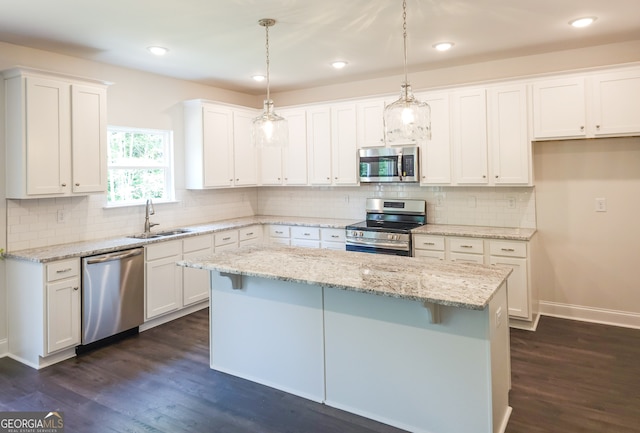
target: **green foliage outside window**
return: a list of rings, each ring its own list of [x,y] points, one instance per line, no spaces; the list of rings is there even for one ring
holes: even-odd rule
[[[142,203],[149,199],[157,201],[169,200],[173,199],[171,131],[162,131],[109,127],[108,134],[108,204],[129,204]]]

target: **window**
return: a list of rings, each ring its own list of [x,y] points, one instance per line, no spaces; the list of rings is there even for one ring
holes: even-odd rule
[[[173,163],[173,150],[172,131],[117,127],[109,126],[108,131],[108,175],[107,204],[111,206],[138,204],[145,203],[148,198],[158,202],[174,200]]]

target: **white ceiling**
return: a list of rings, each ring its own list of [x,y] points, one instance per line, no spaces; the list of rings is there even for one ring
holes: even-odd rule
[[[250,76],[265,72],[265,30],[257,23],[260,18],[274,18],[278,23],[270,29],[271,91],[281,91],[402,73],[402,0],[18,0],[0,0],[0,40],[11,43],[146,71],[254,94],[263,92],[267,84],[254,82]],[[408,0],[408,50],[409,72],[424,69],[631,40],[640,40],[640,1],[633,0]],[[569,20],[584,16],[598,16],[596,22],[590,28],[576,29],[568,25]],[[171,51],[163,57],[151,56],[145,48],[152,45],[165,46]],[[438,52],[431,47],[438,41],[452,41],[456,45],[448,52]],[[330,62],[338,59],[350,62],[344,70],[331,69]]]

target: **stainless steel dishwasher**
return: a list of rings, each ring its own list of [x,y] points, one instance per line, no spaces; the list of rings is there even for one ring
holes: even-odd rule
[[[82,345],[84,346],[129,330],[137,331],[137,327],[144,322],[144,251],[142,247],[108,254],[86,257],[82,259]]]

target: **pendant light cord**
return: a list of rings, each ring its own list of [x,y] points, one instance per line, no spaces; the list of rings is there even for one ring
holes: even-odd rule
[[[406,0],[403,0],[403,33],[404,55],[404,93],[405,99],[408,98],[408,89],[407,87],[408,83],[407,60],[407,21],[406,16],[407,18],[406,9],[407,7]]]
[[[265,24],[266,38],[266,70],[267,92],[267,99],[269,102],[270,98],[270,68],[269,45],[269,24],[267,24],[266,26]]]

